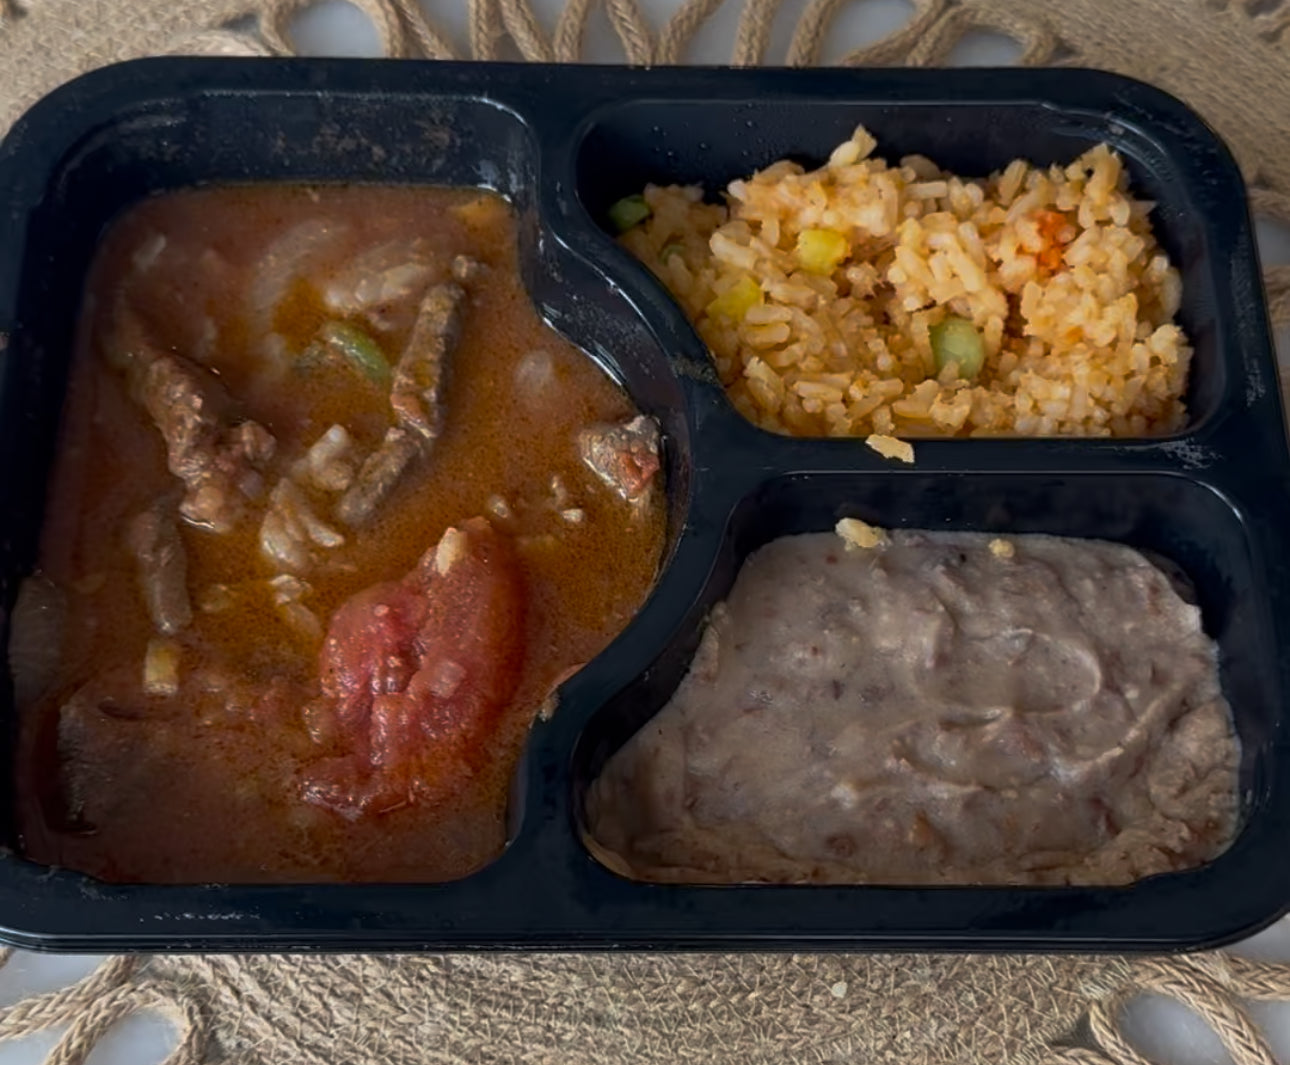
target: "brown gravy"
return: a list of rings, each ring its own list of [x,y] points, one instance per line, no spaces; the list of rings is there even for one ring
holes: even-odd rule
[[[20,711],[19,820],[25,856],[115,881],[440,880],[463,876],[497,856],[504,843],[507,784],[533,718],[557,681],[604,648],[637,610],[655,578],[666,524],[660,486],[632,502],[610,491],[580,458],[576,436],[589,424],[622,422],[636,414],[629,400],[592,362],[540,322],[519,280],[514,214],[501,198],[470,189],[264,186],[201,189],[165,195],[139,205],[109,229],[91,272],[64,414],[64,427],[41,546],[40,572],[67,604],[62,650],[52,684]],[[398,580],[453,526],[484,515],[514,546],[525,588],[524,655],[516,693],[467,786],[446,799],[349,819],[300,798],[299,774],[338,741],[309,731],[308,706],[317,695],[320,636],[287,622],[267,583],[278,572],[258,547],[265,494],[248,503],[249,517],[222,535],[179,521],[192,603],[192,623],[173,637],[180,663],[177,695],[140,695],[142,662],[155,633],[124,532],[135,514],[183,494],[157,428],[120,369],[141,341],[205,368],[278,444],[263,474],[266,492],[332,425],[346,426],[358,456],[372,452],[392,423],[388,392],[342,364],[302,365],[301,356],[328,317],[362,322],[393,363],[412,332],[420,290],[447,277],[458,255],[483,265],[461,284],[467,294],[443,399],[443,431],[363,527],[343,530],[344,544],[315,554],[302,603],[325,629],[340,605],[375,582]],[[350,289],[363,294],[362,262],[387,271],[405,246],[427,266],[401,296],[412,270],[382,274],[393,290],[380,317],[336,313]]]

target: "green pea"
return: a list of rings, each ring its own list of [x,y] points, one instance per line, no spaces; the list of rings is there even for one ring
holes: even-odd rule
[[[984,341],[976,327],[968,320],[954,316],[950,316],[930,328],[929,335],[938,374],[950,363],[957,363],[960,380],[975,380],[984,365],[985,353]]]
[[[608,218],[618,233],[623,233],[652,216],[652,211],[641,194],[636,194],[622,198],[608,208]]]

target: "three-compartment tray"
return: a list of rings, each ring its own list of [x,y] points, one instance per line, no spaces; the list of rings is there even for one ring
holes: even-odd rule
[[[1257,930],[1290,905],[1290,757],[1285,710],[1290,684],[1290,569],[1280,539],[1290,527],[1285,430],[1248,209],[1237,168],[1215,136],[1178,101],[1136,82],[1087,70],[819,71],[652,70],[368,61],[162,59],[127,64],[90,74],[38,103],[0,147],[0,572],[6,608],[33,564],[81,288],[97,240],[112,217],[147,194],[193,184],[274,181],[463,184],[497,188],[519,208],[524,281],[543,317],[607,369],[664,429],[671,524],[663,574],[640,614],[604,653],[564,685],[555,719],[536,724],[517,782],[511,844],[497,861],[460,882],[418,885],[112,885],[0,855],[0,940],[50,949],[714,948],[1163,949],[1209,945]],[[682,886],[629,882],[598,864],[582,841],[583,793],[607,757],[668,699],[688,665],[708,609],[727,593],[744,556],[781,533],[826,529],[848,514],[883,525],[1097,536],[1155,551],[1182,565],[1194,582],[1242,740],[1242,832],[1228,851],[1208,866],[1119,888]],[[918,441],[914,467],[892,465],[856,440],[789,440],[754,429],[727,404],[703,344],[661,285],[597,224],[610,202],[650,181],[701,182],[711,191],[784,155],[817,162],[863,122],[888,159],[916,151],[959,173],[982,175],[1015,157],[1066,162],[1103,140],[1123,154],[1137,193],[1158,203],[1153,223],[1184,280],[1182,323],[1195,346],[1186,430],[1160,440],[994,439]],[[4,711],[12,732],[12,696],[6,684]]]

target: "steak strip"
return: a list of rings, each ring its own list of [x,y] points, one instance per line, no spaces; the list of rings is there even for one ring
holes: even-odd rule
[[[366,524],[415,460],[427,456],[442,429],[444,419],[443,396],[450,359],[460,340],[461,312],[466,292],[454,282],[432,286],[425,295],[408,343],[394,371],[390,401],[399,426],[389,429],[379,447],[364,461],[354,481],[338,503],[335,513],[338,520],[353,528]]]
[[[354,482],[341,498],[335,510],[337,519],[351,527],[358,527],[369,521],[376,509],[386,497],[421,450],[421,443],[404,429],[390,428],[381,445],[362,464]]]
[[[434,285],[426,293],[406,347],[394,371],[390,402],[400,425],[417,433],[426,441],[433,441],[441,432],[443,421],[442,395],[448,368],[448,359],[460,339],[461,309],[465,296],[464,290],[454,282]]]

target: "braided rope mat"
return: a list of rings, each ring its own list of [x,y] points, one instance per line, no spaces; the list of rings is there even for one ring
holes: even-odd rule
[[[1148,1065],[1124,1036],[1120,1016],[1127,1001],[1150,991],[1186,1004],[1210,1024],[1237,1065],[1277,1065],[1272,1049],[1248,1012],[1247,1002],[1290,1001],[1290,967],[1214,953],[1183,958],[962,956],[712,955],[149,956],[111,959],[80,983],[0,1008],[0,1042],[57,1027],[66,1028],[47,1065],[82,1065],[107,1029],[141,1009],[169,1017],[180,1037],[165,1065],[472,1062],[741,1063],[836,1061],[914,1065],[1014,1062],[1024,1065]],[[1021,44],[1021,63],[1101,66],[1147,79],[1186,99],[1225,135],[1242,165],[1258,213],[1290,224],[1290,0],[1064,0],[1059,10],[1039,0],[911,0],[912,18],[888,37],[843,56],[842,65],[937,65],[973,29],[1001,31]],[[805,0],[784,55],[770,55],[771,25],[784,0],[683,0],[663,26],[650,26],[637,0],[566,0],[553,25],[544,25],[529,0],[466,0],[465,42],[455,41],[415,0],[350,0],[372,20],[385,55],[404,57],[578,61],[595,9],[607,17],[626,61],[636,64],[682,63],[696,34],[724,3],[741,4],[730,57],[734,65],[818,63],[841,10],[858,0]],[[312,0],[0,0],[0,131],[44,92],[85,69],[144,54],[290,54],[292,21]],[[1273,319],[1290,323],[1290,265],[1265,271]]]

